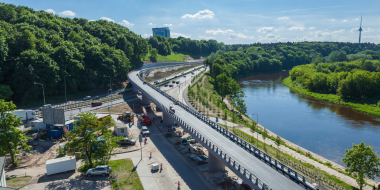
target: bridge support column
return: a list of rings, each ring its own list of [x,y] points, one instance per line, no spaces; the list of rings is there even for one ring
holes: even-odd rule
[[[173,126],[171,125],[173,125],[175,120],[170,115],[163,111],[163,127]]]
[[[149,97],[144,94],[142,94],[142,105],[145,106],[150,105],[150,101],[151,102],[149,98]]]
[[[138,88],[134,85],[132,85],[132,91],[137,93],[138,92]]]
[[[221,161],[212,154],[210,152],[208,160],[208,172],[211,173],[212,173],[224,170],[225,168],[225,166],[222,161]]]

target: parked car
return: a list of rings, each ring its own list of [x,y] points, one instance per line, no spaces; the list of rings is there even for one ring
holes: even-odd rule
[[[117,142],[117,144],[124,145],[135,145],[136,143],[136,141],[132,139],[130,139],[126,137],[125,139],[122,139]]]
[[[102,102],[92,102],[91,105],[92,107],[101,106],[102,104]]]
[[[143,84],[146,85],[148,83],[145,81],[143,81]]]
[[[166,84],[163,86],[167,87],[170,85]]]
[[[173,80],[172,83],[173,83],[177,82]]]
[[[179,84],[180,82],[181,81],[176,81],[176,84]]]
[[[91,96],[87,96],[82,99],[84,100],[90,100],[91,98]]]
[[[99,96],[94,96],[96,97],[92,98],[96,100],[100,98]]]
[[[104,176],[109,175],[111,169],[110,167],[106,165],[101,165],[103,166],[98,166],[95,168],[90,169],[86,172],[86,176],[89,177],[97,175],[101,175]]]
[[[147,127],[146,126],[142,126],[142,130],[141,134],[144,136],[149,136],[149,131]]]
[[[173,87],[173,84],[170,84],[169,87]]]

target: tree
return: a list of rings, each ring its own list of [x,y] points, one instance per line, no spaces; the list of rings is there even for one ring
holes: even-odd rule
[[[21,117],[17,117],[13,112],[16,108],[16,105],[11,102],[6,102],[0,98],[0,132],[1,130],[0,137],[0,156],[4,156],[8,153],[10,154],[12,165],[19,165],[15,159],[15,155],[21,152],[18,150],[20,146],[24,150],[28,151],[30,149],[26,142],[26,138],[22,131],[16,128],[21,124]]]
[[[158,55],[157,56],[158,52],[156,48],[152,48],[152,50],[150,52],[150,60],[155,61],[157,61]]]
[[[265,140],[268,136],[268,132],[266,128],[264,126],[264,129],[262,133],[262,137],[264,140],[264,150],[266,150],[266,147]]]
[[[278,135],[277,136],[276,140],[275,138],[275,143],[277,147],[277,155],[278,157],[279,149],[280,144],[281,146],[282,141],[281,137]]]
[[[13,94],[13,92],[9,86],[7,85],[5,85],[1,84],[0,87],[0,99],[9,100]]]
[[[342,162],[346,164],[347,168],[347,169],[350,173],[354,172],[358,173],[358,177],[356,180],[360,188],[361,189],[362,189],[365,182],[364,178],[366,177],[372,179],[373,179],[377,176],[380,176],[380,156],[379,158],[376,152],[375,153],[372,146],[366,146],[364,142],[363,142],[357,145],[353,144],[353,145],[352,149],[347,149],[346,151],[345,158],[342,159]]]
[[[251,125],[249,127],[251,134],[252,132],[252,137],[254,137],[254,132],[257,132],[257,122],[253,121],[252,121]]]
[[[100,122],[94,113],[83,113],[79,115],[80,119],[76,120],[74,129],[67,134],[68,141],[65,145],[65,151],[70,152],[80,152],[84,153],[84,156],[88,161],[91,168],[95,159],[103,161],[108,161],[114,148],[118,146],[116,142],[120,137],[112,137],[112,131],[106,127],[109,126],[115,126],[111,117],[109,116],[105,118]]]

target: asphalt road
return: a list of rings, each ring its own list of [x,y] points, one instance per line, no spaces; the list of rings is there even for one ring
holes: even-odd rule
[[[174,105],[176,112],[175,114],[179,117],[185,122],[190,125],[208,139],[239,163],[268,185],[272,190],[281,189],[291,189],[295,190],[300,189],[305,189],[300,186],[285,176],[281,174],[263,162],[240,147],[236,144],[229,140],[224,136],[204,123],[196,117],[189,113],[181,107],[177,105]],[[137,73],[140,71],[134,71],[129,74],[130,80],[141,88],[147,93],[161,103],[169,108],[169,104],[172,103],[169,99],[164,96],[147,85],[144,85],[142,81],[138,78]]]

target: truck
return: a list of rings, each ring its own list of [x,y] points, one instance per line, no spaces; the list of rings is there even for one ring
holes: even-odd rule
[[[152,124],[151,120],[148,116],[146,110],[144,106],[142,106],[143,115],[142,118],[142,124],[146,126],[147,125],[151,125]]]
[[[65,157],[48,160],[46,161],[46,165],[47,175],[51,175],[64,172],[71,171],[76,169],[76,157],[74,156],[67,156],[69,157]]]
[[[21,120],[23,122],[27,122],[27,121],[36,119],[36,115],[34,111],[33,110],[29,110],[19,109],[21,110],[16,110],[12,112],[6,112],[8,113],[12,113],[16,115],[18,117],[22,117]],[[1,115],[0,117],[1,119]]]

